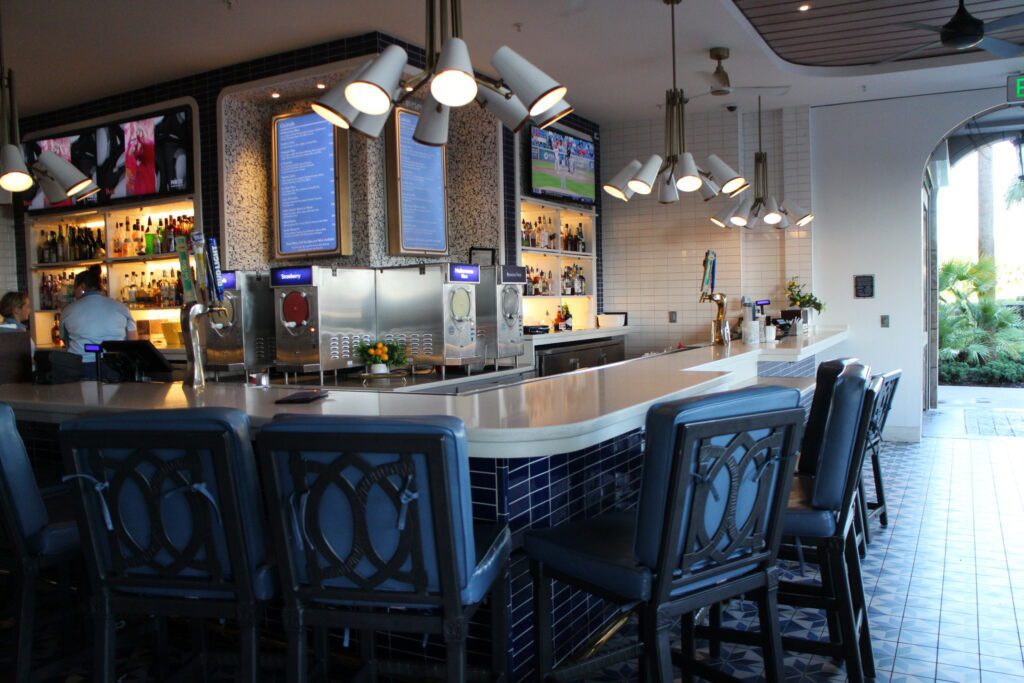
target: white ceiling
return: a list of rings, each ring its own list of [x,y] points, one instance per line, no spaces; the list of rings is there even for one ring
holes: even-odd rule
[[[424,2],[413,0],[229,0],[141,0],[129,2],[106,0],[0,0],[7,62],[16,72],[21,115],[46,111],[207,70],[326,41],[378,30],[418,44],[423,44]],[[657,117],[671,75],[669,56],[669,10],[662,0],[463,0],[464,31],[477,70],[493,73],[488,57],[505,43],[569,86],[569,99],[581,114],[602,123]],[[769,51],[729,0],[683,0],[677,11],[681,85],[691,95],[708,89],[703,75],[713,67],[706,49],[719,45],[733,49],[726,66],[735,85],[790,85],[787,96],[766,98],[765,106],[815,105],[925,93],[1002,86],[1008,73],[1024,69],[1024,59],[995,60],[983,53],[889,65],[890,73],[869,73],[863,68],[833,71],[786,65]],[[736,94],[726,98],[702,97],[691,101],[692,110],[712,109],[730,102],[752,107],[757,96]]]

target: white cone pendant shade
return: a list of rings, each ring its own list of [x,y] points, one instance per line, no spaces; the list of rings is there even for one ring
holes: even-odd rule
[[[786,216],[782,213],[781,220],[775,226],[775,228],[780,230],[785,229],[790,227],[790,222]]]
[[[534,119],[538,126],[543,129],[568,115],[574,111],[573,106],[563,99],[558,102],[549,109],[537,115]]]
[[[742,186],[747,185],[747,181],[715,154],[711,154],[708,158],[708,169],[713,178],[721,187],[721,191],[732,196],[739,191]]]
[[[351,124],[352,129],[369,137],[374,138],[378,138],[382,132],[385,125],[390,117],[390,112],[377,115],[371,115],[360,113]]]
[[[348,102],[360,112],[371,115],[380,115],[388,112],[392,105],[392,94],[398,87],[407,58],[407,52],[397,45],[390,45],[370,63],[360,76],[345,87],[345,95]]]
[[[802,227],[808,224],[814,220],[814,215],[793,202],[784,199],[783,205],[783,209],[789,217],[790,221],[795,223],[798,227]]]
[[[101,189],[91,180],[87,187],[83,190],[75,197],[76,201],[80,201],[88,197],[98,193]]]
[[[15,144],[6,144],[0,152],[0,188],[10,192],[22,192],[33,186],[33,180],[26,166],[20,149]]]
[[[507,46],[501,46],[491,58],[491,64],[498,70],[503,81],[527,108],[531,116],[535,117],[552,107],[566,96],[567,89]]]
[[[728,206],[717,214],[710,217],[710,221],[716,226],[724,228],[730,228],[732,224],[731,224],[730,219],[735,209],[733,206]]]
[[[658,188],[658,201],[663,204],[669,204],[679,201],[679,195],[677,185],[677,180],[671,169],[667,169],[659,175],[657,180]]]
[[[642,164],[639,160],[634,159],[617,173],[610,181],[606,182],[603,186],[604,191],[614,197],[627,202],[634,192],[628,187],[628,183],[641,168]]]
[[[632,179],[628,180],[628,188],[632,190],[636,193],[645,195],[651,193],[654,184],[662,165],[662,157],[656,154],[649,157]]]
[[[436,101],[446,106],[457,107],[467,104],[476,97],[478,88],[474,75],[467,44],[460,38],[450,38],[444,44],[430,86],[430,91]]]
[[[425,100],[423,110],[420,116],[413,134],[413,139],[420,144],[437,147],[445,145],[448,139],[449,107],[437,102],[431,93]]]
[[[45,170],[68,196],[72,196],[83,190],[92,181],[70,162],[58,156],[51,150],[46,150],[41,153],[38,160]]]
[[[487,88],[479,88],[477,98],[481,106],[492,113],[507,127],[513,132],[519,132],[530,119],[529,113],[519,99],[514,95],[507,99],[503,96]]]
[[[41,189],[42,189],[47,200],[51,204],[56,204],[69,200],[68,196],[60,186],[54,180],[44,173],[40,173],[38,177]]]
[[[753,198],[749,197],[742,202],[730,218],[730,222],[734,225],[740,227],[746,227],[751,221],[751,211],[753,204]]]
[[[701,188],[703,181],[700,175],[692,154],[688,152],[684,152],[679,158],[678,177],[677,186],[680,191],[687,192],[692,192]]]
[[[776,225],[782,220],[782,215],[779,209],[777,201],[774,197],[769,197],[765,203],[765,212],[763,216],[764,223],[768,225]]]
[[[720,189],[716,183],[712,180],[704,178],[700,188],[700,192],[703,199],[706,202],[718,196]]]
[[[311,104],[311,108],[323,118],[339,128],[348,129],[360,112],[346,99],[345,92],[347,86],[361,76],[371,62],[367,61],[354,70],[340,83],[334,87],[317,100]]]

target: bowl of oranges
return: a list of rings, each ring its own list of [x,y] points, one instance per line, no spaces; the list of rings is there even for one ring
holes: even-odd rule
[[[356,355],[368,366],[370,374],[388,374],[392,368],[405,365],[407,361],[404,345],[391,341],[370,341],[360,343],[356,348]]]

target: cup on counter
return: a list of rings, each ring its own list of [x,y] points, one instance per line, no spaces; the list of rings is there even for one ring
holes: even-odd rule
[[[264,388],[269,387],[270,383],[270,374],[268,370],[255,370],[246,372],[246,384],[249,386]]]
[[[767,325],[765,328],[765,342],[774,342],[776,339],[776,327],[773,325]]]

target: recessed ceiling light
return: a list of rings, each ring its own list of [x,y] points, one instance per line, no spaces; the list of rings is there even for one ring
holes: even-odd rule
[[[280,98],[280,93],[276,92],[272,92],[270,96],[274,99],[276,99]]]
[[[326,89],[326,85],[324,83],[320,82],[319,81],[316,85],[317,89],[322,90]]]
[[[811,5],[807,3],[806,3],[799,5],[798,10],[801,12],[805,12],[810,10],[811,9]]]

